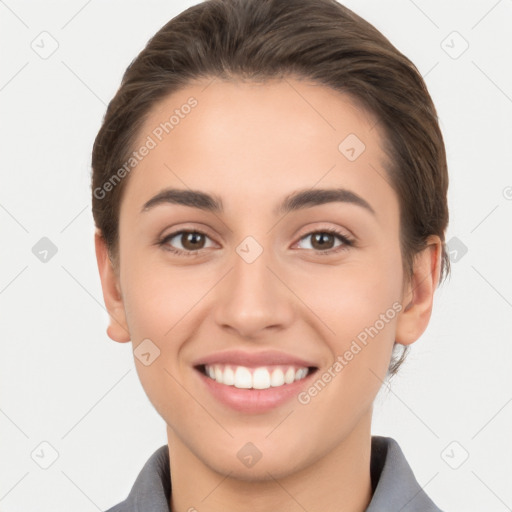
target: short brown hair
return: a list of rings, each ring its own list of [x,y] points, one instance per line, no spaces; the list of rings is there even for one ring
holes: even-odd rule
[[[96,226],[100,229],[113,260],[117,257],[120,202],[127,177],[121,180],[106,194],[97,193],[127,161],[147,115],[156,103],[196,80],[204,78],[251,80],[255,81],[296,76],[324,85],[349,95],[355,103],[373,114],[384,134],[384,149],[389,158],[388,178],[398,196],[400,208],[400,240],[405,276],[410,278],[415,254],[422,250],[429,235],[438,235],[443,242],[440,282],[449,274],[450,264],[444,241],[444,232],[448,223],[447,189],[448,179],[445,147],[435,108],[422,77],[413,63],[393,46],[375,27],[335,0],[207,0],[184,11],[164,25],[148,42],[146,46],[127,68],[118,91],[109,104],[92,151],[92,209]],[[409,350],[408,345],[397,358],[395,349],[388,373],[394,376]]]

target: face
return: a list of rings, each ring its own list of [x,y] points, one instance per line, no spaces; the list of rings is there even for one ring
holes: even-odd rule
[[[136,148],[146,145],[126,184],[120,210],[119,231],[118,306],[111,302],[109,309],[130,336],[110,331],[112,338],[133,343],[138,374],[149,399],[168,425],[169,442],[214,470],[250,479],[282,476],[307,467],[334,453],[356,436],[369,436],[372,403],[386,375],[392,350],[408,300],[403,293],[402,260],[399,243],[399,203],[384,170],[385,157],[375,119],[352,103],[349,97],[328,88],[292,79],[262,83],[199,82],[166,98],[152,110],[139,136]],[[249,461],[260,455],[262,459],[252,466]]]

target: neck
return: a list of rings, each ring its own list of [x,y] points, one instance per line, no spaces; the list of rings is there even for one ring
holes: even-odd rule
[[[284,512],[304,512],[304,510],[322,510],[322,512],[364,512],[367,508],[372,496],[370,468],[371,446],[371,413],[360,421],[356,428],[334,449],[325,456],[309,466],[276,479],[267,472],[268,478],[264,480],[251,481],[238,479],[232,476],[218,473],[193,454],[181,441],[168,426],[167,431],[169,444],[172,491],[170,507],[172,512],[223,512],[227,510],[236,510],[240,512],[266,512],[277,510]]]

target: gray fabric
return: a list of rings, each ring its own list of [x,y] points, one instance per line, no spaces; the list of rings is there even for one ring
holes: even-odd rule
[[[442,512],[426,494],[419,485],[398,443],[393,438],[378,436],[372,436],[371,465],[371,475],[373,496],[366,512]],[[154,452],[140,472],[126,500],[107,510],[106,512],[170,512],[169,506],[171,489],[168,447],[164,445]]]

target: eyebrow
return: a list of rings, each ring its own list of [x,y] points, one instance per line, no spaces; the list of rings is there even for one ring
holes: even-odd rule
[[[319,205],[335,202],[339,202],[353,204],[362,207],[371,213],[376,217],[376,212],[368,202],[360,196],[350,190],[342,188],[332,188],[328,189],[305,189],[296,191],[287,196],[273,211],[275,216]],[[214,213],[223,213],[224,209],[222,200],[219,196],[213,195],[197,190],[169,188],[160,192],[145,203],[142,208],[141,212],[145,212],[150,210],[159,205],[166,204],[176,204],[195,208]]]

